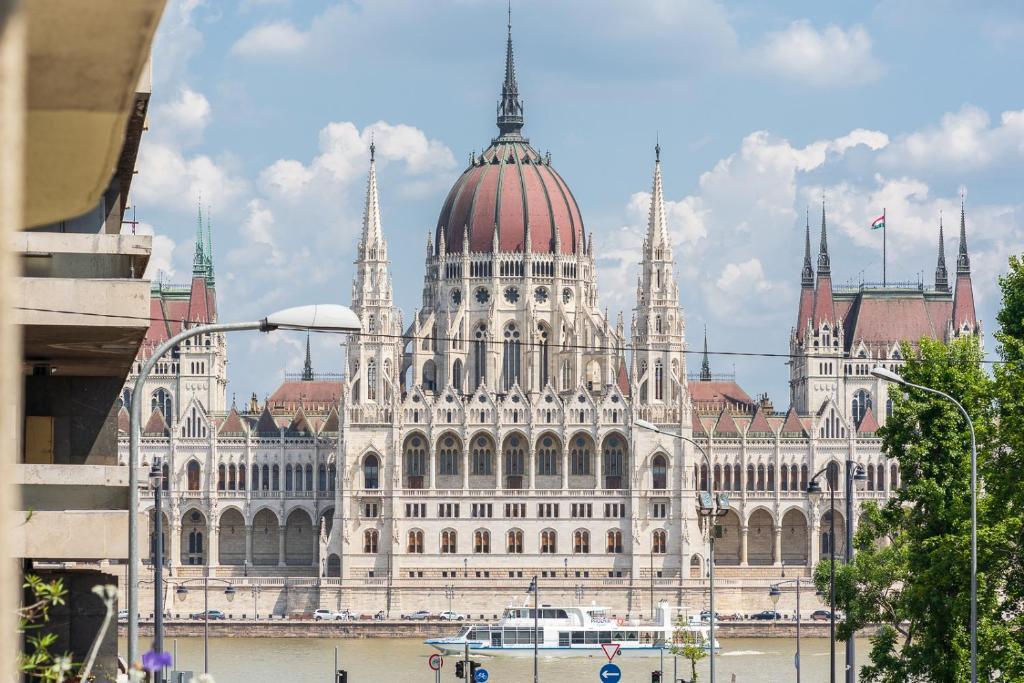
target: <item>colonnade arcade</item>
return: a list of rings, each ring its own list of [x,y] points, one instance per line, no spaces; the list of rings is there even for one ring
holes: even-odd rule
[[[161,511],[164,538],[163,551],[166,566],[172,566],[303,567],[317,567],[321,523],[329,535],[335,509],[329,506],[317,515],[313,510],[298,505],[288,509],[282,517],[278,508],[267,506],[259,507],[248,517],[237,506],[224,506],[217,512],[215,524],[208,512],[198,506],[188,508],[181,514],[171,513],[172,525],[166,510]],[[150,507],[146,513],[149,520],[149,559],[151,563],[156,541],[155,510]],[[313,525],[314,516],[320,521]]]

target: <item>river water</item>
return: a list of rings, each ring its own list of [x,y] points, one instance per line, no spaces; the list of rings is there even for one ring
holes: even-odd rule
[[[428,657],[435,651],[418,639],[236,638],[211,638],[209,648],[210,670],[218,683],[335,683],[332,674],[336,646],[339,654],[340,668],[348,670],[350,683],[432,683],[435,675],[428,668]],[[719,683],[783,682],[797,680],[794,665],[795,639],[724,639],[720,641],[723,649],[716,657],[716,678]],[[539,679],[544,683],[599,683],[598,671],[607,660],[599,657],[542,657],[539,661]],[[478,657],[490,674],[488,683],[532,682],[532,657]],[[802,681],[808,683],[828,682],[829,640],[819,638],[803,638],[801,642],[803,664]],[[168,650],[176,646],[178,669],[203,671],[203,642],[201,638],[180,638],[166,642]],[[622,681],[628,683],[648,683],[659,664],[658,658],[634,657],[616,657],[615,663],[622,669]],[[445,658],[441,679],[444,683],[455,683],[454,660]],[[844,645],[837,643],[837,680],[843,680]],[[708,662],[705,658],[698,667],[699,681],[709,681]],[[666,653],[664,683],[672,682],[672,657]],[[688,662],[680,658],[678,662],[678,677],[689,680]],[[859,660],[865,661],[868,642],[858,642]],[[145,649],[150,643],[143,637],[139,645]],[[122,638],[121,649],[126,647]]]

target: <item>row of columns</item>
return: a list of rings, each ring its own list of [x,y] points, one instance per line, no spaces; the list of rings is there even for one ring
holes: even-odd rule
[[[204,529],[205,541],[203,553],[204,565],[211,566],[219,566],[219,527],[209,522],[205,527],[196,527]],[[181,561],[182,524],[173,524],[168,528],[169,551],[166,556],[166,560],[170,566],[189,566]],[[278,525],[278,567],[286,567],[286,526]],[[245,525],[245,564],[249,566],[255,566],[253,559],[253,525]],[[273,565],[258,565],[262,566],[275,566]],[[312,565],[316,566],[316,560]]]
[[[535,488],[536,476],[560,476],[560,489],[569,490],[570,454],[570,449],[562,448],[561,467],[558,475],[536,475],[536,453],[525,452],[525,468],[526,488],[531,489]],[[429,489],[435,489],[439,470],[436,449],[432,449],[428,452],[427,463],[428,474],[427,481]],[[492,453],[494,475],[498,488],[504,488],[504,453]],[[471,468],[471,448],[464,453],[460,453],[462,488],[469,489],[469,480]],[[593,490],[601,490],[600,463],[595,454],[591,454],[591,475],[581,475],[594,477]],[[624,464],[628,457],[624,456]]]

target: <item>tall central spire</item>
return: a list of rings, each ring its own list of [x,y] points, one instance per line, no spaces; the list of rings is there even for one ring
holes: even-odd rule
[[[511,28],[511,6],[509,3],[508,16],[508,29],[506,54],[505,75],[497,110],[497,125],[502,136],[519,134],[523,126],[523,106],[518,94],[518,88],[515,75],[515,68]]]
[[[208,271],[208,265],[205,253],[205,237],[203,231],[203,220],[200,197],[198,209],[196,239],[194,251],[193,268],[193,276],[200,276],[205,277]]]
[[[663,186],[660,162],[660,143],[655,145],[656,160],[652,188],[652,194],[649,215],[649,221],[647,239],[648,247],[653,254],[658,250],[669,246],[666,213],[663,194]]]
[[[364,210],[362,236],[363,249],[369,251],[380,247],[382,240],[382,233],[380,208],[376,175],[375,152],[375,143],[371,138],[370,151],[370,163],[367,184],[366,197]]]

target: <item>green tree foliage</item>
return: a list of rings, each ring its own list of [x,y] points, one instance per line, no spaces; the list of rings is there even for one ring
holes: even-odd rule
[[[854,542],[857,554],[851,566],[836,566],[836,605],[844,614],[836,633],[842,640],[870,624],[880,624],[860,680],[882,683],[968,681],[970,673],[970,437],[967,424],[955,405],[939,397],[913,389],[892,388],[893,413],[880,433],[887,456],[899,463],[901,486],[884,506],[866,503]],[[905,345],[902,355],[910,359],[900,372],[908,381],[944,391],[962,403],[974,421],[978,446],[978,621],[979,681],[1024,681],[1024,460],[1024,263],[1014,257],[1008,275],[1001,279],[1003,306],[1000,316],[999,350],[1002,360],[990,378],[982,368],[982,354],[975,338],[962,338],[947,344],[923,339],[917,351]],[[822,562],[814,573],[818,588],[828,592],[828,562]]]
[[[690,662],[691,668],[691,683],[698,682],[697,663],[708,656],[710,652],[706,648],[706,643],[701,640],[697,633],[683,630],[687,623],[681,615],[676,621],[676,625],[680,630],[676,631],[673,642],[669,650],[672,654],[682,656]]]

